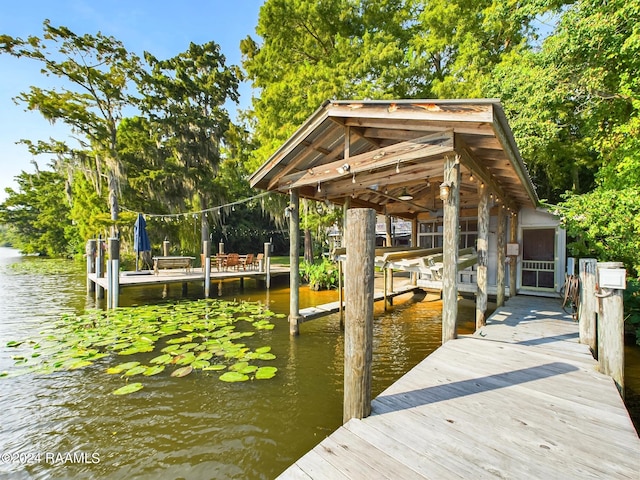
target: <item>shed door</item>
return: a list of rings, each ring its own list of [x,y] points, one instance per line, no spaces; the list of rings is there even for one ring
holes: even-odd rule
[[[545,290],[549,289],[553,290],[555,286],[555,229],[524,229],[523,234],[522,273],[522,286],[526,288],[531,288]]]

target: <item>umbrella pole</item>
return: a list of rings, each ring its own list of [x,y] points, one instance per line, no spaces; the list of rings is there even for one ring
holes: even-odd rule
[[[139,264],[139,253],[136,253],[136,263],[135,267],[137,273],[138,270]]]

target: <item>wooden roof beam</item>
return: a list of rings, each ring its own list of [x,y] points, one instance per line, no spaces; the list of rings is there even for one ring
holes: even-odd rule
[[[350,157],[348,171],[341,170],[346,161],[342,160],[317,166],[305,171],[283,177],[280,182],[278,188],[283,189],[296,188],[301,186],[338,180],[346,175],[351,175],[369,171],[373,169],[378,169],[419,159],[444,155],[442,154],[453,152],[453,132],[449,131],[425,136],[411,141],[399,143],[391,146]]]

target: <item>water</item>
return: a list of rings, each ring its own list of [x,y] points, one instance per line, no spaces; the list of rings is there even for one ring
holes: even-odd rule
[[[0,462],[0,477],[46,479],[51,478],[272,479],[342,424],[343,338],[337,314],[302,324],[300,337],[290,338],[286,319],[275,320],[276,329],[257,334],[256,345],[270,345],[277,358],[272,364],[280,370],[274,380],[227,384],[201,371],[182,378],[173,378],[166,374],[145,378],[145,389],[130,395],[114,396],[109,393],[123,385],[120,376],[104,374],[106,368],[121,362],[122,358],[106,357],[89,368],[46,375],[28,375],[0,379],[0,454],[10,454]],[[6,347],[7,342],[34,336],[63,312],[77,312],[96,306],[93,299],[85,296],[85,279],[81,267],[68,263],[63,274],[39,273],[41,266],[51,263],[42,259],[21,257],[11,249],[0,250],[0,371],[12,371],[14,349]],[[439,346],[441,302],[398,301],[392,312],[383,314],[381,304],[376,305],[373,394],[377,394]],[[286,285],[274,285],[269,291],[247,279],[243,290],[237,281],[216,285],[212,292],[225,298],[264,302],[275,312],[288,313],[289,293]],[[123,288],[120,299],[123,306],[162,302],[163,287]],[[301,307],[337,300],[336,292],[312,292],[305,287],[301,291]],[[469,302],[460,309],[466,319],[462,331],[473,330],[473,306]],[[202,287],[190,283],[189,296],[202,298]],[[168,299],[182,298],[179,284],[168,291]],[[14,262],[33,264],[35,270],[8,268]],[[138,354],[125,359],[148,362],[150,354]]]
[[[342,424],[343,338],[337,314],[302,324],[300,337],[290,338],[286,319],[275,320],[276,329],[255,335],[256,345],[270,345],[277,358],[272,364],[280,369],[273,380],[228,384],[200,371],[183,378],[171,378],[167,373],[144,379],[145,389],[127,396],[114,396],[109,393],[123,385],[118,375],[106,375],[103,370],[122,361],[122,357],[106,357],[93,367],[47,375],[29,375],[0,379],[0,453],[13,455],[0,462],[0,478],[27,479],[139,478],[144,479],[272,479]],[[66,264],[64,274],[35,273],[48,261],[17,256],[15,250],[0,249],[0,371],[12,370],[14,349],[6,347],[7,341],[31,337],[64,312],[77,312],[96,306],[92,298],[85,297],[85,280],[81,267]],[[398,301],[392,311],[385,314],[377,302],[374,332],[373,393],[374,397],[439,346],[441,333],[441,301]],[[274,285],[269,292],[247,279],[243,290],[237,281],[217,285],[211,292],[225,298],[264,302],[274,311],[288,313],[289,293],[285,285]],[[122,289],[120,303],[128,306],[162,301],[163,287]],[[301,307],[337,300],[335,292],[312,292],[304,287],[301,291]],[[627,370],[627,386],[640,385],[640,348],[627,349],[636,361]],[[464,300],[460,306],[461,333],[473,331],[474,305]],[[7,268],[14,261],[35,265],[37,270]],[[175,285],[168,292],[168,299],[181,299],[181,286]],[[189,296],[201,299],[202,288],[190,283]],[[125,357],[146,363],[155,353]]]

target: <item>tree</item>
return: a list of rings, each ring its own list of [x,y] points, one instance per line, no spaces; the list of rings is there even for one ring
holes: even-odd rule
[[[8,197],[0,206],[0,223],[8,225],[16,234],[14,238],[14,246],[25,253],[37,253],[53,256],[71,255],[78,252],[77,233],[70,219],[69,200],[65,194],[65,185],[66,179],[61,175],[53,171],[41,171],[36,168],[36,173],[30,174],[23,171],[16,179],[18,190],[6,189]]]
[[[163,146],[165,156],[162,166],[166,173],[172,172],[175,178],[165,180],[170,195],[174,195],[173,199],[184,199],[197,210],[202,210],[224,197],[211,187],[221,160],[221,150],[231,123],[225,104],[229,100],[237,102],[240,73],[237,67],[228,67],[218,45],[214,41],[202,45],[191,43],[187,51],[167,60],[159,60],[148,52],[144,56],[151,69],[150,73],[142,75],[139,85],[144,95],[141,102],[142,111],[149,115],[150,122]],[[201,233],[203,242],[209,238],[209,228],[206,215],[202,215]]]
[[[117,129],[125,108],[131,105],[132,100],[128,92],[129,83],[139,70],[139,58],[126,50],[120,41],[99,33],[95,35],[77,35],[66,27],[54,27],[46,19],[43,25],[44,32],[42,38],[31,36],[24,40],[0,34],[0,51],[18,57],[25,57],[42,63],[42,74],[60,77],[66,83],[63,88],[44,89],[32,86],[28,92],[21,93],[16,100],[25,103],[29,110],[37,110],[50,122],[60,121],[70,126],[80,142],[83,150],[90,150],[96,171],[106,175],[111,220],[116,221],[118,217],[118,200],[122,171],[117,146]],[[98,192],[103,188],[102,176],[98,175]]]

